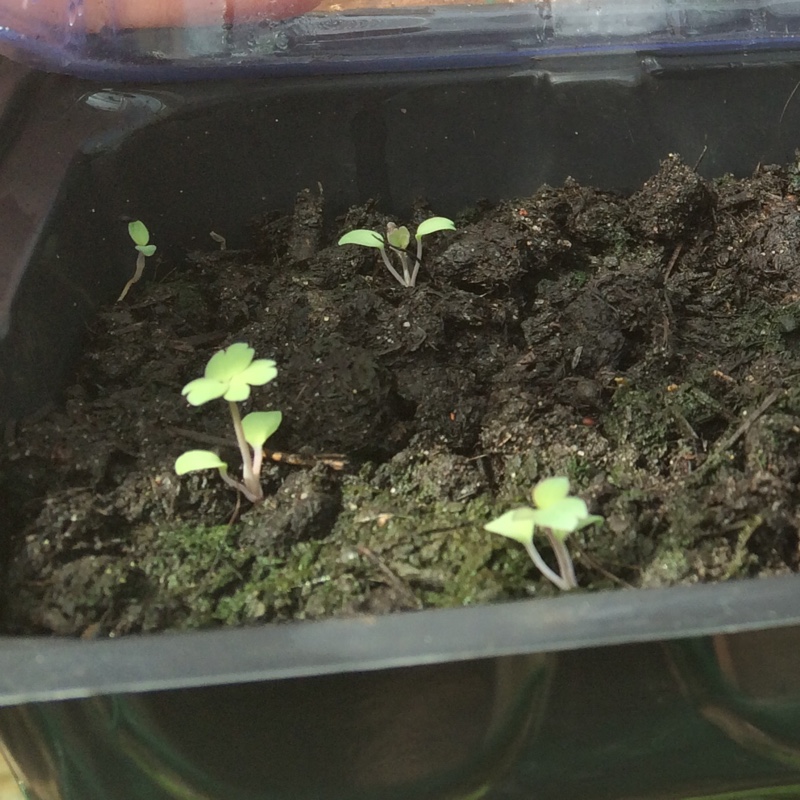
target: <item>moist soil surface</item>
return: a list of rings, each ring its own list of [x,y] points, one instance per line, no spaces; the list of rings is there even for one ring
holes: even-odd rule
[[[456,217],[457,231],[428,236],[417,287],[397,285],[373,249],[335,245],[341,233],[358,227],[384,231],[388,218],[372,203],[325,225],[322,197],[302,192],[291,216],[272,214],[259,221],[248,251],[209,249],[178,264],[148,259],[149,282],[136,284],[123,301],[103,309],[91,324],[84,356],[59,408],[12,426],[0,466],[0,499],[12,537],[2,582],[4,631],[89,636],[463,605],[556,594],[518,543],[482,530],[485,522],[528,500],[532,484],[553,474],[569,476],[573,490],[606,520],[568,538],[581,590],[704,582],[798,570],[800,458],[800,175],[796,166],[763,168],[751,179],[705,181],[675,156],[628,198],[571,183],[497,205],[479,204]],[[183,450],[212,447],[238,474],[240,462],[225,401],[190,408],[180,392],[217,350],[239,340],[278,363],[278,379],[254,390],[243,411],[280,409],[284,422],[267,446],[276,452],[263,469],[264,502],[254,506],[223,483],[216,470],[177,477],[173,461]],[[438,211],[419,205],[410,226]],[[545,538],[539,545],[546,560],[554,563]]]

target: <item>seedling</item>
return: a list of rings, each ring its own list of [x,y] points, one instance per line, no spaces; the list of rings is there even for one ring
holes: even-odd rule
[[[245,343],[235,343],[213,355],[206,366],[203,377],[194,380],[184,386],[182,393],[194,407],[218,398],[228,401],[236,438],[243,462],[243,478],[240,482],[229,475],[228,466],[215,452],[204,450],[191,450],[182,454],[175,462],[175,469],[178,475],[201,470],[217,468],[224,482],[242,493],[253,504],[263,499],[263,490],[259,479],[264,455],[263,445],[279,426],[282,419],[281,411],[252,412],[242,418],[237,404],[249,398],[251,387],[265,385],[277,376],[275,361],[268,359],[254,359],[255,350]]]
[[[150,244],[150,234],[145,224],[138,220],[128,223],[128,232],[131,239],[133,240],[135,248],[138,252],[134,276],[127,282],[122,292],[117,301],[119,302],[123,300],[132,286],[140,280],[144,270],[146,258],[151,256],[155,253],[156,249],[155,245]]]
[[[604,521],[602,517],[589,514],[586,504],[582,499],[569,496],[569,478],[557,476],[545,479],[534,486],[532,493],[533,507],[523,507],[512,510],[484,526],[486,530],[514,539],[524,545],[535,565],[543,575],[560,589],[567,590],[577,588],[573,562],[565,543],[567,535],[588,525]],[[558,564],[558,574],[549,567],[533,543],[536,526],[544,528]]]
[[[418,226],[414,237],[416,241],[416,251],[412,250],[410,246],[412,238],[407,226],[398,227],[393,223],[388,223],[386,237],[375,231],[364,229],[353,230],[343,235],[338,241],[339,245],[353,244],[378,249],[385,265],[394,278],[404,287],[414,287],[422,260],[422,238],[432,233],[445,230],[456,230],[452,220],[442,217],[430,217]],[[402,275],[396,268],[387,252],[387,248],[396,256],[402,269]]]

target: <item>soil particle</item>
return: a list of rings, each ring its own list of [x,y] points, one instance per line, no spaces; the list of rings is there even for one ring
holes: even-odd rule
[[[269,547],[286,546],[292,543],[324,538],[329,535],[341,507],[341,494],[339,486],[324,466],[320,465],[313,469],[293,472],[285,480],[275,494],[271,495],[248,516],[246,528],[242,532],[239,542],[242,547],[251,548],[255,551],[266,551]]]
[[[657,241],[675,244],[698,232],[708,224],[713,201],[713,192],[706,182],[677,156],[671,154],[662,164],[659,172],[645,183],[641,190],[632,196],[630,205],[631,221],[634,227],[643,237]]]

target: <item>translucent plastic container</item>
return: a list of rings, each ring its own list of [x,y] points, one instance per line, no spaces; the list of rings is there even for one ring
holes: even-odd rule
[[[599,0],[536,0],[532,2],[432,3],[417,0],[0,0],[0,53],[46,69],[100,79],[172,80],[250,74],[315,74],[462,67],[481,67],[584,54],[673,54],[723,57],[729,53],[753,53],[795,50],[800,42],[800,3],[795,0],[702,0],[625,0],[616,3]]]
[[[0,0],[0,49],[30,64],[101,80],[95,83],[38,72],[0,58],[0,433],[13,435],[13,420],[62,403],[77,352],[98,307],[117,298],[131,271],[126,219],[147,219],[163,252],[210,249],[209,230],[222,231],[232,250],[250,241],[253,214],[292,207],[300,191],[322,185],[331,216],[376,198],[400,217],[423,196],[438,213],[454,215],[481,199],[515,198],[570,178],[608,190],[632,190],[653,173],[667,153],[679,153],[709,179],[793,160],[800,129],[800,2],[766,5],[750,2],[568,2],[376,8],[332,5],[174,0],[151,4],[107,0],[68,7],[68,0]],[[32,800],[454,800],[580,800],[800,797],[800,577],[793,575],[704,586],[568,594],[556,598],[387,616],[91,640],[0,636],[0,744]],[[114,81],[305,73],[321,77],[118,86]],[[11,525],[0,494],[0,558]]]

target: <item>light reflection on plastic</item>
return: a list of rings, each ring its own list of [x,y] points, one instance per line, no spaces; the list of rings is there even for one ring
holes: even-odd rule
[[[141,109],[156,113],[165,108],[165,104],[155,97],[149,95],[114,91],[109,88],[90,94],[85,99],[86,104],[96,110],[107,112],[121,112],[132,109]]]
[[[71,0],[68,7],[68,24],[70,28],[74,27],[77,22],[83,15],[83,0]]]

